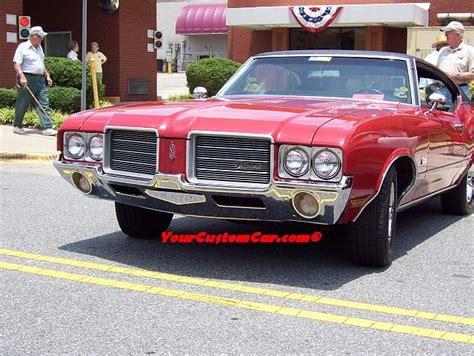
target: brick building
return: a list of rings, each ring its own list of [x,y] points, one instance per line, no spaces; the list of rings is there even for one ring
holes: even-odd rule
[[[450,20],[460,20],[466,25],[473,26],[474,1],[462,0],[439,0],[420,3],[407,0],[331,0],[323,4],[344,6],[335,21],[326,29],[316,34],[308,32],[301,28],[288,9],[288,6],[311,5],[312,1],[302,0],[259,0],[257,8],[255,0],[228,0],[227,23],[229,28],[228,39],[228,57],[242,62],[252,55],[262,52],[276,50],[326,48],[337,49],[380,50],[407,53],[407,30],[413,28],[431,26],[436,30]],[[463,19],[448,17],[454,13],[463,13]]]
[[[97,0],[88,0],[88,29],[87,38],[88,42],[95,41],[100,44],[100,50],[108,57],[108,61],[104,66],[104,83],[106,87],[106,95],[120,97],[120,101],[151,100],[156,100],[156,52],[147,52],[147,44],[152,43],[152,39],[147,38],[147,29],[156,29],[156,0],[131,0],[121,1],[118,10],[114,12],[107,12],[100,8]],[[0,0],[0,87],[14,87],[14,73],[12,62],[13,55],[18,43],[8,43],[7,36],[17,32],[17,25],[7,24],[6,15],[29,15],[33,26],[40,25],[49,33],[43,45],[46,55],[61,55],[66,56],[65,44],[72,38],[82,44],[82,0]]]

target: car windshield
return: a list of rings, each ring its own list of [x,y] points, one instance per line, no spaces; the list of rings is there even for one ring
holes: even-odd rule
[[[220,92],[218,96],[239,95],[280,95],[313,96],[377,100],[407,103],[411,103],[411,97],[407,65],[404,60],[369,58],[340,57],[313,55],[307,56],[267,57],[256,58],[249,63],[240,71],[235,79]]]

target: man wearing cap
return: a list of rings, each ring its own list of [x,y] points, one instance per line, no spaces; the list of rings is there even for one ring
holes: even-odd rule
[[[14,129],[14,133],[21,134],[26,134],[22,124],[23,118],[31,103],[39,116],[43,135],[54,136],[57,132],[52,127],[52,123],[49,117],[46,113],[50,113],[47,85],[52,86],[52,81],[44,63],[44,54],[41,43],[47,33],[43,31],[42,26],[35,26],[30,29],[29,40],[22,43],[18,46],[14,54],[13,63],[19,83],[15,108]],[[40,103],[43,108],[40,108],[26,87],[28,87]]]
[[[463,92],[471,99],[471,94],[469,88],[469,83],[474,80],[474,48],[464,43],[463,42],[464,27],[460,22],[452,21],[447,26],[442,29],[445,33],[449,46],[445,47],[440,50],[437,64],[439,68],[448,74],[458,85]]]
[[[439,51],[444,47],[448,45],[447,38],[443,35],[441,35],[437,37],[435,41],[432,45],[433,51],[425,57],[425,61],[426,61],[434,65],[437,65],[437,63],[439,55]]]

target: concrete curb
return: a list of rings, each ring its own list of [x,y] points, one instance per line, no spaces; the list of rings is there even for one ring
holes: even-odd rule
[[[0,151],[0,161],[26,160],[39,161],[46,161],[51,162],[55,160],[58,154],[57,152],[56,154],[50,153],[39,153],[17,152],[10,152]]]

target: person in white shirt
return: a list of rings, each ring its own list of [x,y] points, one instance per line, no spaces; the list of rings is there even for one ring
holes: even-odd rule
[[[446,36],[442,35],[441,35],[437,37],[435,41],[432,45],[433,51],[425,57],[425,61],[426,61],[434,65],[437,65],[438,58],[440,49],[449,45],[448,44]]]
[[[471,99],[471,94],[469,88],[469,83],[474,80],[474,48],[464,43],[463,42],[464,26],[459,22],[453,21],[441,30],[445,32],[449,46],[445,47],[440,50],[438,59],[437,66],[447,74],[451,79],[455,81],[462,91]]]
[[[70,51],[68,52],[67,57],[68,58],[74,61],[78,61],[79,60],[78,57],[79,46],[77,41],[73,40],[71,42],[70,40],[69,47]]]
[[[13,60],[13,65],[19,82],[15,107],[14,129],[14,133],[21,134],[26,134],[22,124],[26,112],[29,106],[33,105],[40,119],[43,134],[50,136],[56,135],[57,131],[52,128],[52,123],[50,117],[51,111],[49,107],[48,91],[47,86],[52,86],[52,81],[44,62],[44,54],[41,43],[46,35],[41,26],[35,26],[30,29],[29,40],[22,43],[16,49]],[[40,107],[26,87],[28,87],[41,105]]]

